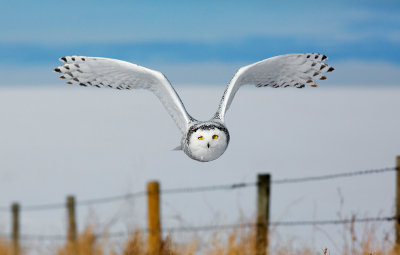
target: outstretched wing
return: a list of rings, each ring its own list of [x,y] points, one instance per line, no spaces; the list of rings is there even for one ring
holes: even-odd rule
[[[308,85],[314,87],[318,87],[314,80],[324,80],[327,78],[322,74],[325,72],[330,72],[335,69],[323,62],[328,58],[324,55],[313,53],[308,54],[290,54],[278,56],[266,59],[241,68],[236,73],[227,87],[222,98],[217,112],[214,117],[224,121],[225,115],[238,89],[243,85],[248,84],[252,84],[258,87],[270,86],[275,88],[280,87],[293,87],[302,88]]]
[[[77,83],[82,86],[94,86],[99,88],[106,87],[120,89],[147,89],[151,91],[157,96],[179,128],[183,133],[187,131],[189,124],[193,119],[187,112],[181,100],[176,92],[165,76],[160,72],[127,62],[114,59],[96,57],[74,56],[67,56],[59,59],[66,64],[53,69],[58,72],[63,74],[59,77],[67,80],[67,84]]]

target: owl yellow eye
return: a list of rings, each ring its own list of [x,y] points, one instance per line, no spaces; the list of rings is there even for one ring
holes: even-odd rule
[[[218,135],[213,135],[212,138],[214,139],[218,139]]]
[[[203,136],[199,136],[198,139],[199,140],[203,140]]]

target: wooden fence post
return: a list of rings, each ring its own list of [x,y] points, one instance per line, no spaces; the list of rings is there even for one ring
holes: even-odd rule
[[[66,203],[68,218],[67,240],[67,246],[69,247],[70,251],[73,255],[78,253],[77,248],[78,250],[77,243],[77,230],[76,223],[75,204],[75,200],[74,196],[68,196],[67,199]]]
[[[148,231],[149,231],[147,243],[147,250],[149,255],[156,255],[160,254],[161,246],[161,230],[160,209],[160,205],[159,184],[156,180],[148,183],[147,187],[148,203]]]
[[[12,245],[11,254],[14,255],[18,255],[20,254],[19,237],[19,208],[20,208],[18,203],[13,203],[11,207],[12,213],[12,235],[11,237],[12,241]]]
[[[400,252],[400,156],[397,156],[396,165],[397,169],[396,174],[396,199],[395,203],[396,205],[396,211],[395,218],[396,216],[395,225],[395,250],[396,248],[397,252]]]
[[[269,216],[270,194],[270,174],[259,174],[258,177],[257,203],[257,211],[256,244],[256,255],[266,255],[268,246],[268,234]]]

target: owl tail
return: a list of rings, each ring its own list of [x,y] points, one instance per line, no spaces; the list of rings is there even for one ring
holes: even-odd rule
[[[175,151],[182,150],[182,146],[180,145],[175,148],[171,150]]]

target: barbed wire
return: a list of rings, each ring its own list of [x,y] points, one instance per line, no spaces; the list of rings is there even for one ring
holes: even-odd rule
[[[188,193],[201,192],[220,190],[226,190],[242,188],[253,186],[257,186],[257,182],[246,183],[238,183],[222,185],[203,186],[197,187],[192,187],[176,188],[161,190],[160,195],[167,194]],[[140,197],[148,195],[148,191],[141,191],[134,193],[128,193],[124,195],[115,196],[99,198],[83,200],[77,200],[76,203],[77,206],[81,206],[95,204],[108,203],[122,200],[126,200],[131,198]],[[34,205],[26,206],[21,206],[21,210],[26,211],[36,211],[45,210],[62,209],[66,208],[66,203],[55,203],[53,204]],[[11,208],[4,207],[0,207],[0,211],[9,211]]]
[[[318,181],[337,178],[351,177],[370,174],[375,174],[400,170],[395,167],[387,167],[387,168],[364,170],[352,172],[348,172],[316,176],[301,177],[297,178],[272,179],[271,184],[280,184],[297,183],[313,181]],[[161,190],[161,195],[172,194],[185,193],[206,192],[220,190],[229,190],[257,186],[258,182],[243,182],[239,183],[194,187],[174,188]],[[106,203],[130,199],[131,198],[146,196],[148,193],[145,191],[141,191],[134,193],[129,193],[122,195],[82,200],[78,200],[75,205],[79,206]],[[37,211],[58,209],[62,209],[66,207],[66,203],[55,203],[53,204],[33,205],[25,206],[21,206],[21,210],[26,211]],[[8,211],[11,209],[7,207],[0,207],[0,211]]]
[[[176,188],[163,190],[162,189],[161,194],[168,194],[187,193],[204,192],[208,191],[223,190],[227,190],[243,188],[255,186],[259,185],[258,184],[257,182],[247,182],[249,183],[241,182],[243,183],[238,183],[222,185],[204,186],[196,187],[192,187]]]
[[[388,167],[386,168],[376,169],[364,170],[352,172],[346,172],[334,174],[330,174],[317,176],[302,177],[296,178],[287,178],[274,180],[270,181],[274,184],[278,184],[295,183],[313,181],[317,181],[329,179],[340,178],[358,176],[360,175],[375,174],[387,172],[396,171],[399,169],[395,167]]]
[[[294,226],[303,226],[307,225],[311,226],[322,225],[334,225],[354,223],[371,222],[388,221],[393,221],[397,219],[397,217],[393,216],[391,217],[377,217],[357,218],[330,220],[322,220],[300,221],[271,221],[268,225],[272,227],[281,226],[289,227]],[[163,228],[162,232],[166,233],[183,232],[192,232],[211,231],[231,229],[240,228],[253,228],[259,225],[255,223],[240,223],[238,224],[214,225],[193,226],[185,227],[175,227]],[[20,240],[66,240],[67,236],[65,235],[44,235],[24,234],[20,236]],[[135,232],[124,232],[115,232],[100,234],[93,234],[97,238],[108,238],[125,237]],[[147,233],[152,232],[148,229],[143,229],[139,232]],[[4,234],[2,237],[5,238]]]
[[[124,200],[134,197],[141,196],[148,194],[144,191],[140,191],[142,192],[133,193],[129,193],[125,195],[114,196],[108,197],[99,198],[83,200],[78,200],[76,203],[77,206],[81,206],[95,204],[108,203],[117,201]],[[47,210],[62,209],[66,208],[66,203],[55,203],[53,204],[31,205],[25,206],[21,206],[21,210],[24,211],[36,211]],[[0,207],[0,211],[8,211],[11,209],[4,207]]]
[[[328,220],[306,221],[284,221],[272,222],[268,225],[273,226],[294,226],[315,225],[334,225],[343,224],[354,223],[369,222],[388,221],[392,221],[397,219],[396,215],[391,217],[378,217],[360,218],[342,219],[332,220]]]

